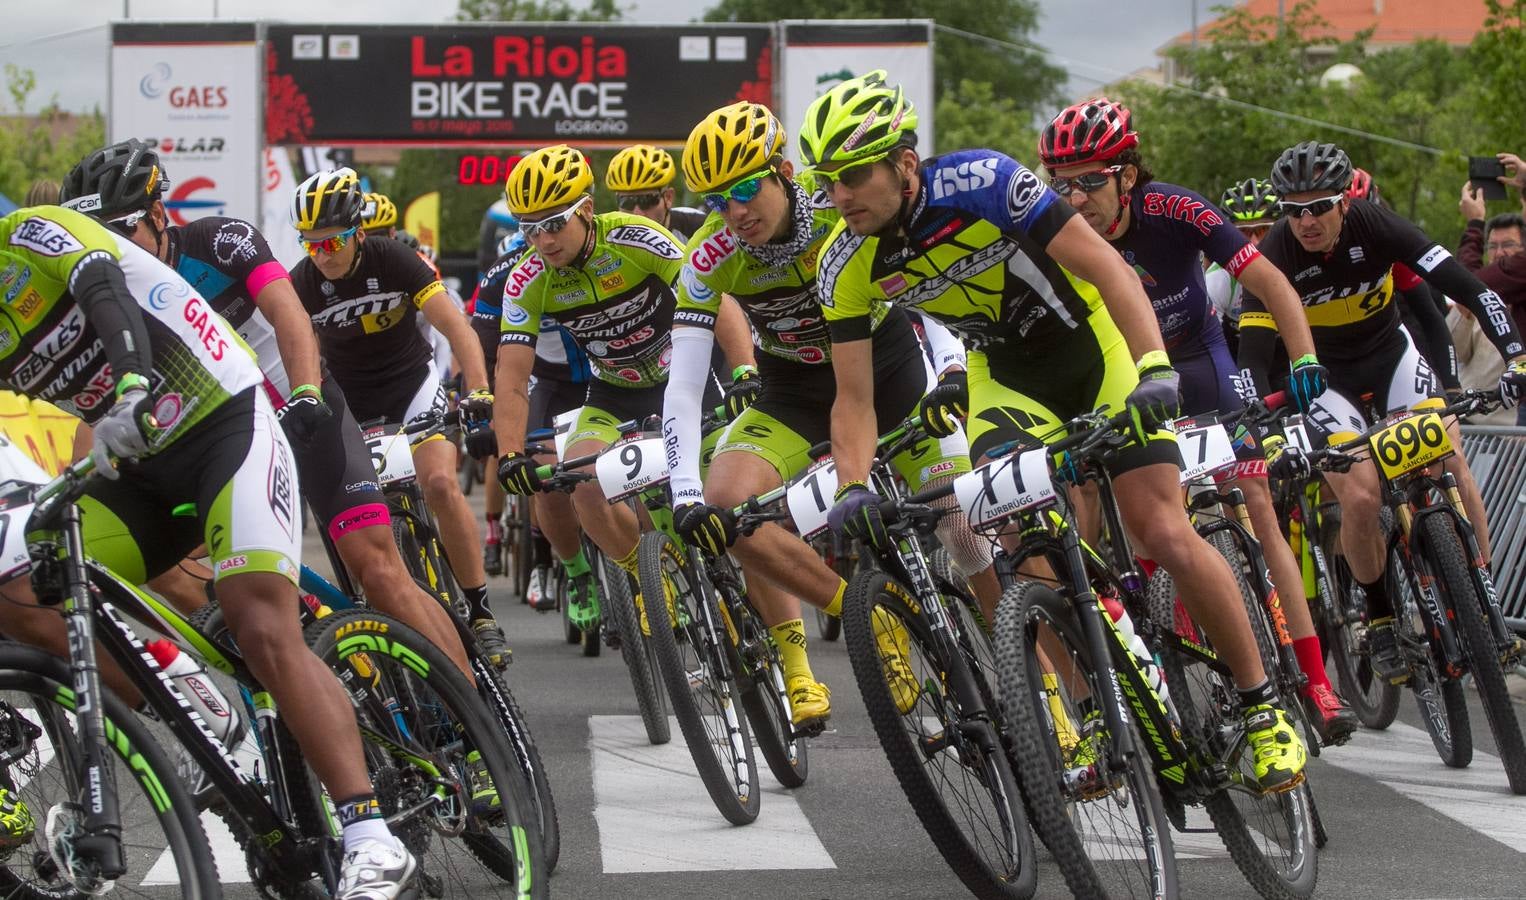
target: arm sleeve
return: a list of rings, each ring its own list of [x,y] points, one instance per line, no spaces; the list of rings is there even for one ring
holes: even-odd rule
[[[703,502],[704,498],[700,468],[701,442],[700,431],[702,397],[709,374],[714,334],[710,329],[695,327],[679,327],[672,330],[672,355],[663,407],[663,435],[674,505]]]
[[[1432,288],[1422,280],[1417,286],[1400,294],[1401,312],[1418,348],[1436,372],[1446,391],[1461,390],[1458,371],[1456,348],[1444,318],[1432,297]]]
[[[1505,360],[1523,353],[1521,338],[1503,301],[1497,293],[1482,283],[1478,278],[1438,245],[1413,264],[1414,268],[1430,285],[1469,309],[1473,313],[1485,335]]]
[[[919,320],[929,353],[932,359],[934,372],[940,375],[951,366],[956,365],[962,369],[967,368],[967,364],[965,348],[961,341],[939,321],[916,310],[907,309],[907,312]]]
[[[1483,267],[1483,244],[1485,223],[1481,220],[1474,219],[1467,222],[1465,229],[1459,241],[1457,257],[1464,267],[1473,273]]]
[[[109,362],[116,379],[129,372],[147,376],[152,368],[150,339],[142,313],[127,286],[125,276],[120,267],[104,253],[87,257],[76,266],[70,279],[70,290],[88,320],[102,341]]]
[[[1275,321],[1259,299],[1248,292],[1242,292],[1242,311],[1240,319],[1239,355],[1238,362],[1241,368],[1242,379],[1249,379],[1257,396],[1266,396],[1270,391],[1270,367],[1275,354],[1278,337]]]

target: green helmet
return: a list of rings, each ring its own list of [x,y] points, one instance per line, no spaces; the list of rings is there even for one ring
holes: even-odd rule
[[[1269,222],[1277,217],[1279,198],[1269,181],[1249,178],[1226,190],[1221,197],[1221,206],[1236,225]]]
[[[843,82],[815,100],[808,109],[798,142],[804,164],[810,168],[825,164],[849,162],[889,151],[895,147],[913,145],[918,118],[912,103],[898,85],[887,85],[885,70],[875,70],[865,75]]]

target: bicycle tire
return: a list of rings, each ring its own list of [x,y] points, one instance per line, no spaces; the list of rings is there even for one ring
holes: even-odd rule
[[[658,531],[644,533],[638,546],[639,578],[644,598],[665,598],[664,578],[673,586],[678,622],[660,613],[661,607],[649,611],[650,631],[672,710],[704,786],[722,816],[735,825],[751,824],[757,818],[761,801],[756,759],[746,716],[737,710],[738,688],[734,678],[718,679],[713,675],[725,661],[712,658],[709,641],[703,633],[698,605],[709,602],[679,545],[665,533]],[[724,733],[710,734],[705,718],[725,723]],[[695,696],[706,697],[713,713],[702,713]],[[718,622],[718,612],[711,606],[710,619]],[[729,758],[721,759],[721,747]]]
[[[514,697],[500,671],[485,660],[481,660],[473,669],[478,681],[478,692],[484,703],[506,735],[520,773],[530,783],[530,793],[541,835],[542,855],[546,873],[554,872],[560,856],[560,835],[559,818],[547,771],[531,734],[525,714]]]
[[[602,574],[604,570],[604,554],[586,535],[582,541],[584,555],[589,564],[596,588],[601,594],[599,600],[600,614],[588,628],[579,630],[580,649],[584,657],[598,657],[602,654],[604,620],[609,616],[602,594],[605,589]]]
[[[0,770],[6,788],[34,811],[35,831],[30,843],[12,849],[0,864],[0,891],[5,897],[56,900],[92,896],[61,877],[48,851],[44,813],[65,802],[73,802],[84,793],[75,773],[53,762],[77,756],[78,725],[74,721],[72,678],[67,662],[35,648],[7,643],[0,646],[0,694],[14,709],[24,694],[52,751],[50,759],[43,759],[41,746]],[[184,898],[214,900],[224,894],[213,855],[190,795],[149,726],[103,687],[101,693],[108,759],[118,760],[112,768],[121,810],[122,847],[129,874],[144,875],[167,851]],[[60,794],[50,798],[42,795],[50,775],[59,778]],[[28,758],[26,782],[16,779],[11,766]],[[7,751],[21,750],[21,736],[11,731],[5,739]],[[119,878],[113,897],[129,890]],[[145,833],[152,821],[157,833]]]
[[[1526,795],[1526,741],[1513,706],[1491,627],[1485,617],[1485,600],[1478,590],[1456,524],[1441,514],[1432,514],[1421,518],[1421,535],[1429,556],[1436,562],[1440,576],[1435,582],[1445,596],[1458,623],[1472,675],[1480,696],[1512,793]]]
[[[958,705],[958,700],[927,702],[929,688],[947,686],[937,644],[922,617],[905,604],[910,593],[886,573],[871,568],[855,575],[848,586],[843,605],[844,637],[853,671],[875,732],[906,797],[931,840],[953,872],[975,896],[992,900],[1024,900],[1034,895],[1037,885],[1036,852],[1012,766],[1005,751],[984,752],[959,729],[966,725],[983,726],[978,720],[966,720],[953,727],[939,716]],[[999,828],[1004,846],[994,850],[1008,858],[995,865],[976,847],[939,792],[935,779],[922,766],[934,760],[952,763],[963,774],[973,770],[981,783],[980,803],[988,802],[999,825],[985,825],[991,829]],[[909,648],[934,664],[935,670],[923,672],[908,661],[919,691],[908,713],[901,713],[886,678],[873,622],[876,608],[899,621],[907,631]],[[929,738],[936,742],[960,734],[960,746],[928,753]],[[923,720],[932,713],[943,729],[935,735],[925,734]],[[1001,747],[1001,734],[990,734],[994,746]],[[963,762],[966,755],[979,758],[970,765]],[[952,786],[955,778],[943,777]]]
[[[1415,700],[1423,725],[1440,759],[1450,768],[1465,768],[1471,764],[1474,748],[1465,692],[1461,678],[1445,676],[1438,662],[1442,653],[1417,594],[1418,576],[1406,551],[1397,544],[1390,547],[1385,573],[1390,598],[1395,610],[1395,632],[1409,631],[1426,649],[1417,666],[1411,659],[1408,687]],[[1397,615],[1399,609],[1409,609],[1428,621],[1417,629],[1407,615]],[[1441,596],[1437,601],[1444,605],[1447,599]]]
[[[1091,801],[1064,784],[1062,750],[1043,682],[1037,640],[1028,633],[1041,616],[1074,655],[1073,667],[1084,673],[1095,698],[1096,671],[1069,602],[1054,590],[1037,582],[1020,582],[1006,589],[998,606],[995,642],[1003,721],[1012,744],[1008,753],[1023,791],[1034,827],[1056,862],[1073,896],[1103,900],[1111,895],[1087,847],[1101,853],[1116,847],[1121,852],[1108,871],[1117,872],[1133,861],[1135,848],[1143,850],[1145,895],[1158,900],[1177,897],[1179,886],[1170,830],[1149,758],[1144,752],[1131,753],[1125,761],[1127,784]],[[1088,843],[1077,824],[1088,819],[1086,808],[1103,803],[1119,806],[1139,821],[1139,835],[1118,840],[1118,829],[1095,828]],[[1127,879],[1109,878],[1109,882],[1124,880],[1126,896],[1136,896]]]
[[[531,528],[531,507],[529,498],[525,498],[520,507],[514,552],[514,590],[518,596],[524,597],[527,592],[531,573],[534,567],[534,540]]]
[[[1254,780],[1251,755],[1239,719],[1239,700],[1233,684],[1199,661],[1187,658],[1169,645],[1161,656],[1169,691],[1182,722],[1183,738],[1197,756],[1227,760],[1231,783],[1208,797],[1203,803],[1226,849],[1248,883],[1266,900],[1304,900],[1313,895],[1317,882],[1318,862],[1308,795],[1304,785],[1279,793],[1264,793],[1245,784]],[[1248,583],[1242,566],[1229,562],[1266,673],[1275,673],[1277,663],[1266,617]],[[1211,643],[1174,596],[1160,592],[1153,594],[1155,603],[1172,602],[1173,607],[1156,607],[1149,612],[1154,621],[1192,628],[1196,642],[1206,646]],[[1264,843],[1277,839],[1271,833],[1287,831],[1286,864],[1274,864]],[[1243,795],[1253,799],[1258,822],[1249,823],[1236,800]],[[1233,720],[1225,722],[1220,711],[1229,710]],[[1226,546],[1220,543],[1214,549],[1222,554]],[[1232,746],[1226,746],[1225,736],[1232,736]]]
[[[671,732],[665,695],[658,670],[656,652],[651,640],[642,633],[628,574],[612,561],[602,557],[599,561],[603,568],[606,591],[602,601],[608,612],[614,635],[618,641],[620,654],[636,697],[638,708],[649,742],[655,746],[671,742]]]
[[[775,779],[785,788],[793,789],[805,785],[809,771],[809,754],[806,738],[795,734],[791,706],[783,673],[783,663],[772,638],[749,607],[741,613],[751,621],[746,623],[732,622],[735,633],[746,633],[745,624],[756,630],[758,643],[752,660],[743,660],[739,648],[729,643],[733,668],[737,675],[741,701],[755,741]]]
[[[478,481],[477,461],[466,454],[461,448],[457,448],[458,452],[458,482],[463,496],[470,496],[474,485]]]
[[[444,839],[452,832],[486,872],[506,882],[517,900],[543,900],[549,896],[549,876],[541,853],[542,843],[528,783],[518,769],[506,736],[455,664],[422,635],[397,620],[365,608],[333,613],[307,627],[308,646],[338,675],[356,709],[374,789],[386,815],[396,817],[401,809],[415,812],[391,824],[391,831],[417,857],[422,878],[458,875],[470,863],[466,854],[455,852]],[[499,798],[500,810],[490,821],[467,812],[462,801],[471,794],[463,764],[467,744],[478,751]],[[433,796],[438,781],[446,782],[449,797],[433,804],[418,802]],[[436,774],[416,767],[420,757],[434,766]],[[420,822],[424,807],[442,811]],[[466,896],[470,889],[459,887],[445,893]],[[442,864],[435,866],[437,838]],[[439,738],[439,743],[422,744],[425,738]]]
[[[1353,630],[1358,624],[1365,624],[1365,609],[1361,609],[1359,621],[1336,626],[1334,612],[1349,609],[1347,599],[1356,585],[1340,548],[1339,515],[1321,514],[1319,538],[1327,569],[1325,582],[1335,595],[1321,598],[1320,609],[1330,611],[1332,616],[1324,616],[1324,646],[1331,659],[1342,697],[1347,700],[1363,726],[1375,730],[1387,729],[1397,716],[1401,691],[1397,686],[1375,676]],[[1320,583],[1316,578],[1316,591]]]

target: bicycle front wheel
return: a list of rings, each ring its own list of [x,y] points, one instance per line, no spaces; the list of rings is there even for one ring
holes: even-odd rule
[[[600,552],[589,561],[600,566],[603,574],[603,603],[636,697],[644,728],[650,742],[655,745],[665,744],[672,740],[666,698],[660,680],[656,650],[650,638],[644,633],[631,591],[629,575]]]
[[[662,531],[644,533],[639,544],[638,560],[641,586],[660,669],[674,713],[706,790],[722,815],[735,825],[749,824],[757,818],[761,802],[756,761],[748,722],[738,704],[739,690],[718,641],[728,639],[706,627],[706,622],[720,623],[718,611],[697,579],[702,576],[691,568],[680,545]],[[664,613],[664,596],[673,594],[673,605]]]
[[[423,893],[433,896],[468,896],[485,891],[501,894],[506,884],[515,900],[541,900],[549,895],[549,876],[543,865],[542,845],[529,783],[516,766],[508,740],[456,666],[428,640],[395,619],[364,609],[331,614],[309,626],[307,638],[314,652],[338,675],[354,706],[372,783],[392,832],[418,860]]]
[[[843,602],[844,637],[855,676],[875,731],[902,789],[935,846],[964,885],[978,897],[1012,900],[1034,896],[1037,877],[1034,846],[1011,765],[991,717],[963,717],[959,710],[974,698],[962,696],[957,684],[978,677],[967,670],[954,672],[922,614],[913,611],[912,594],[884,572],[870,569],[853,576]]]
[[[1400,693],[1399,688],[1374,674],[1356,631],[1364,625],[1364,604],[1351,602],[1352,593],[1357,589],[1340,545],[1338,516],[1321,515],[1321,546],[1326,578],[1315,583],[1322,594],[1327,586],[1331,596],[1322,597],[1321,608],[1330,611],[1324,629],[1325,647],[1331,658],[1341,692],[1365,727],[1379,730],[1388,728],[1397,716]],[[1339,620],[1331,620],[1338,613]]]
[[[87,862],[68,863],[85,817],[80,801],[89,791],[82,781],[83,749],[68,664],[38,649],[14,644],[0,645],[0,751],[9,761],[0,771],[0,784],[15,807],[0,838],[0,894],[7,898],[86,898],[109,889],[113,896],[161,896],[165,886],[178,884],[182,897],[209,900],[223,896],[212,853],[192,799],[146,723],[136,718],[115,696],[103,691],[106,746],[119,806],[122,848],[128,873],[110,883],[97,878]]]
[[[1088,715],[1097,724],[1098,671],[1069,602],[1052,589],[1036,582],[1022,582],[1006,590],[997,612],[996,651],[1003,719],[1013,742],[1011,755],[1037,831],[1054,857],[1074,897],[1145,897],[1161,900],[1178,896],[1178,881],[1171,835],[1148,755],[1137,751],[1113,767],[1100,757],[1110,746],[1104,730],[1087,729]],[[1108,771],[1117,773],[1102,779],[1096,774]]]

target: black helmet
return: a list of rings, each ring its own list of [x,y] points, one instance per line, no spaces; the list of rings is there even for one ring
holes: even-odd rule
[[[1353,167],[1345,152],[1334,144],[1307,141],[1285,150],[1277,159],[1271,171],[1270,180],[1276,193],[1282,197],[1301,192],[1326,191],[1333,193],[1345,192],[1353,179]]]
[[[154,145],[135,139],[109,145],[91,154],[75,166],[64,179],[60,195],[61,205],[106,221],[147,209],[160,198],[168,184]]]

